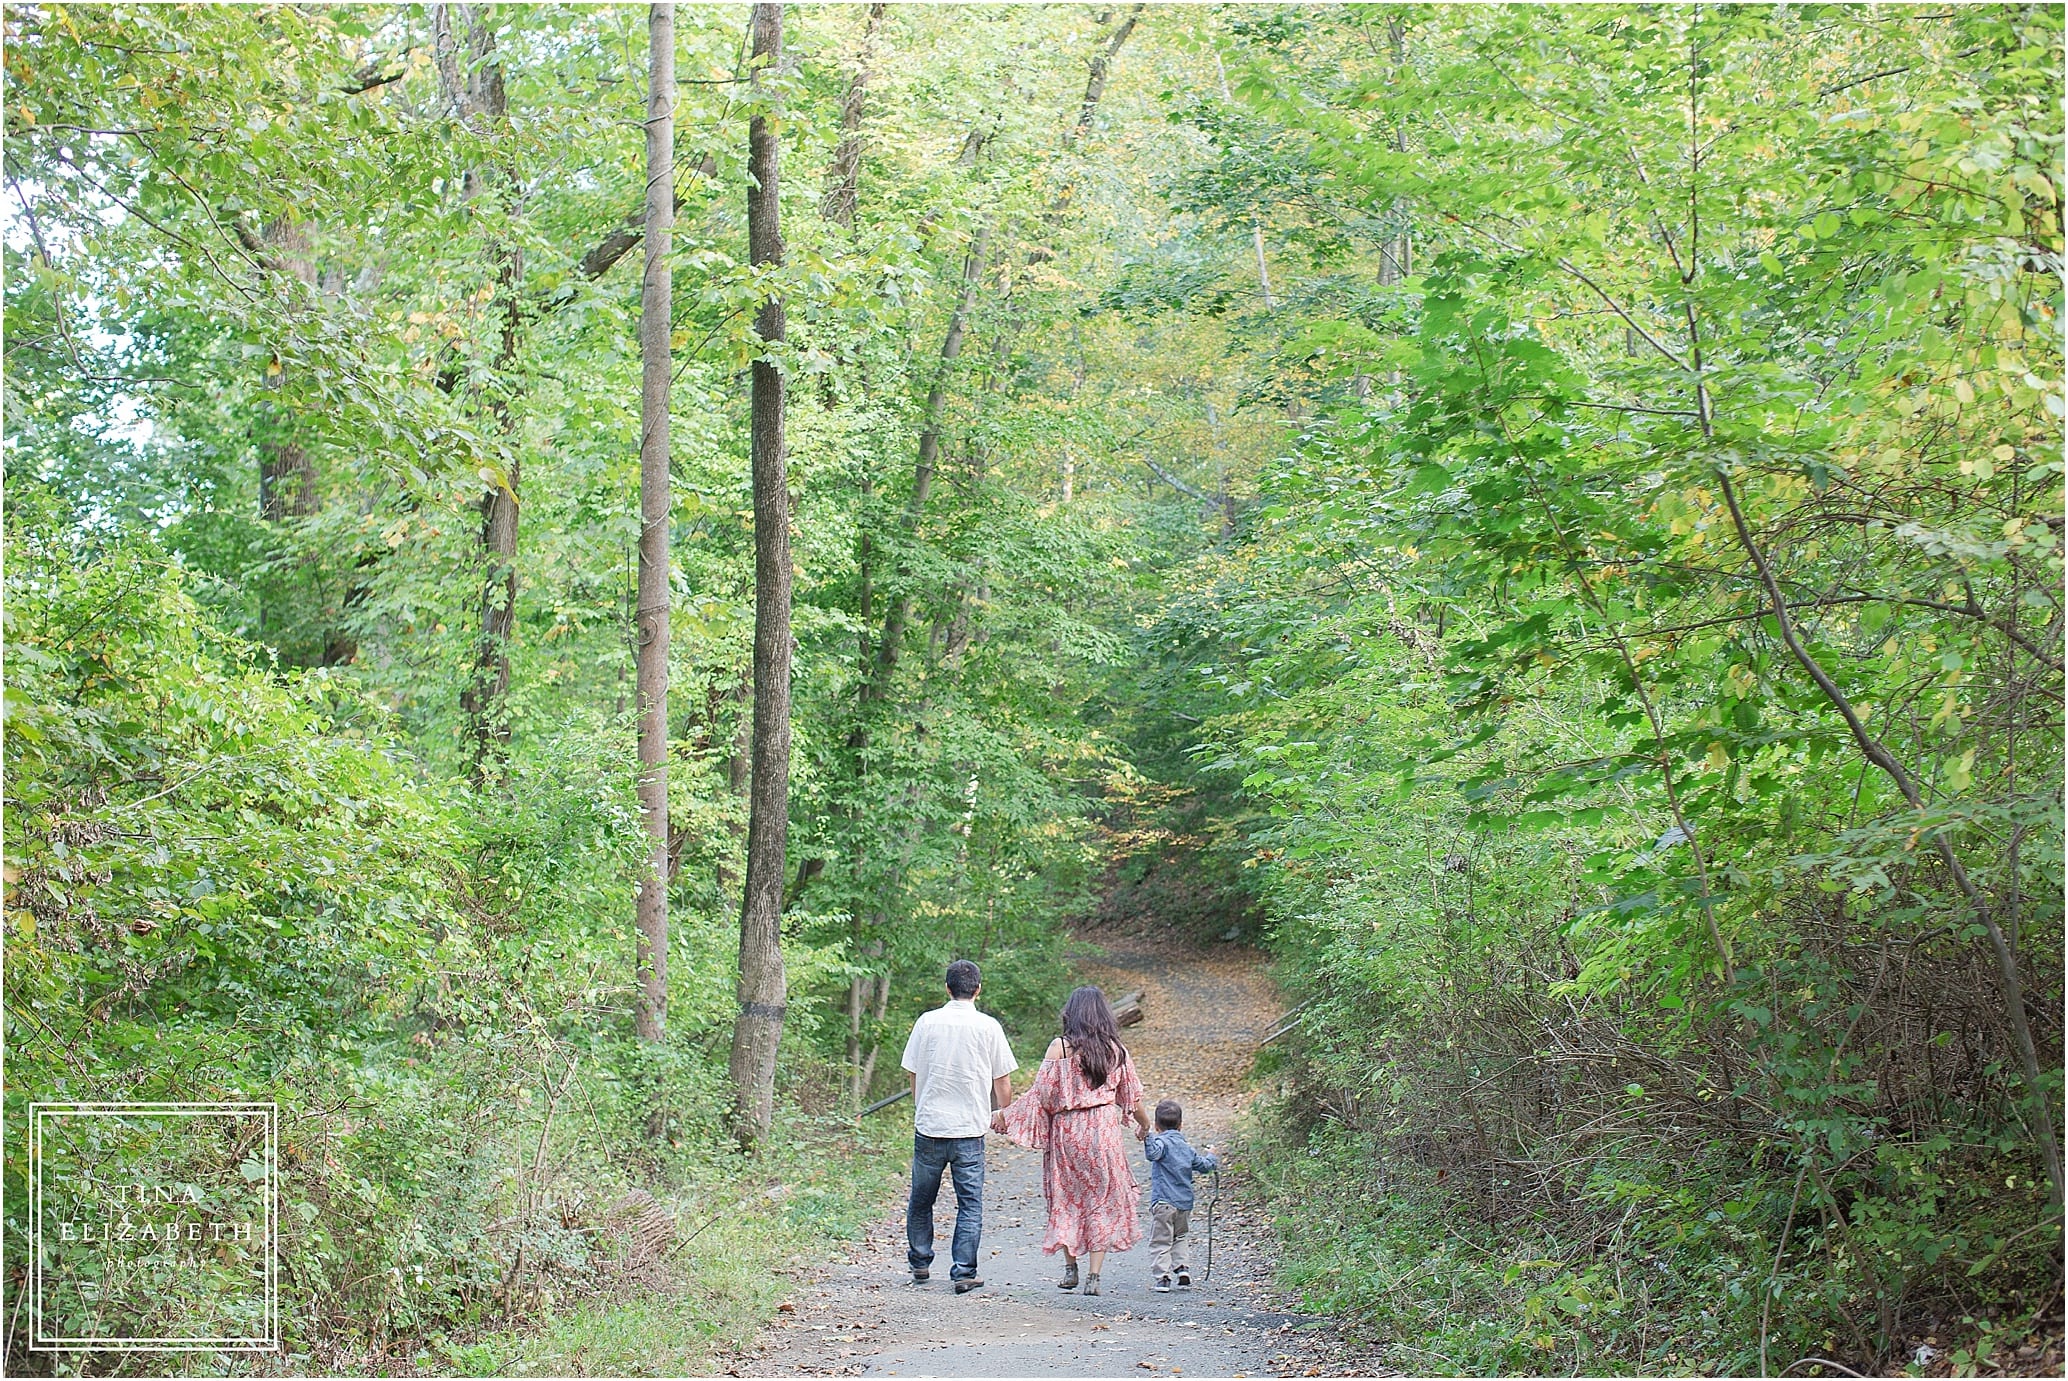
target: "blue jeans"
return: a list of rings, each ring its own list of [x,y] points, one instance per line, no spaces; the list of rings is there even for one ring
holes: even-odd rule
[[[915,1133],[910,1194],[907,1213],[908,1259],[913,1272],[929,1270],[934,1258],[934,1209],[944,1171],[951,1169],[957,1204],[953,1237],[951,1279],[975,1279],[982,1220],[982,1202],[985,1173],[985,1137],[939,1138]]]

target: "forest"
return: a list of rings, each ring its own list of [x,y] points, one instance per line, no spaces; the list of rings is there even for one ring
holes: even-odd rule
[[[590,1300],[709,1359],[776,1308],[771,1263],[854,1231],[897,1170],[895,1129],[853,1113],[903,1086],[896,1055],[949,958],[972,957],[1017,1048],[1041,1049],[1078,946],[1140,933],[1265,953],[1284,1001],[1244,1152],[1280,1221],[1283,1284],[1414,1374],[2029,1374],[2059,1366],[2063,1292],[2063,13],[2057,5],[62,4],[5,5],[5,1311],[10,1372],[252,1371],[252,1357],[27,1350],[31,1103],[252,1099],[279,1104],[280,1370],[492,1374]],[[621,1291],[609,1230],[667,1204],[711,1228],[672,1260],[695,1310]]]

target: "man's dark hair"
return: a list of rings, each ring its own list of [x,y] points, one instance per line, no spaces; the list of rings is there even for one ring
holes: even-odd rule
[[[1155,1125],[1159,1131],[1175,1130],[1181,1127],[1183,1115],[1182,1107],[1176,1100],[1164,1099],[1157,1104],[1154,1113]]]
[[[946,986],[951,996],[958,1000],[967,1000],[976,994],[981,981],[980,970],[976,964],[967,960],[956,960],[947,967],[945,979]]]

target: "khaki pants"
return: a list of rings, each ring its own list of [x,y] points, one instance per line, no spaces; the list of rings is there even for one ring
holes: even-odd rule
[[[1151,1236],[1152,1274],[1159,1276],[1190,1272],[1190,1259],[1188,1241],[1190,1211],[1178,1208],[1166,1202],[1154,1202],[1151,1207],[1153,1220]]]

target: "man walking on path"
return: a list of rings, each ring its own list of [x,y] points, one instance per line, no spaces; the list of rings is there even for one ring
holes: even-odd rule
[[[901,1065],[911,1076],[914,1099],[914,1148],[907,1216],[908,1256],[914,1284],[927,1282],[934,1257],[934,1210],[944,1170],[951,1170],[957,1202],[950,1275],[957,1295],[982,1286],[977,1271],[985,1171],[985,1140],[993,1110],[1008,1107],[1012,1100],[1009,1075],[1018,1067],[999,1022],[974,1007],[982,984],[977,964],[959,959],[948,966],[945,979],[950,1001],[918,1018],[905,1049]]]

